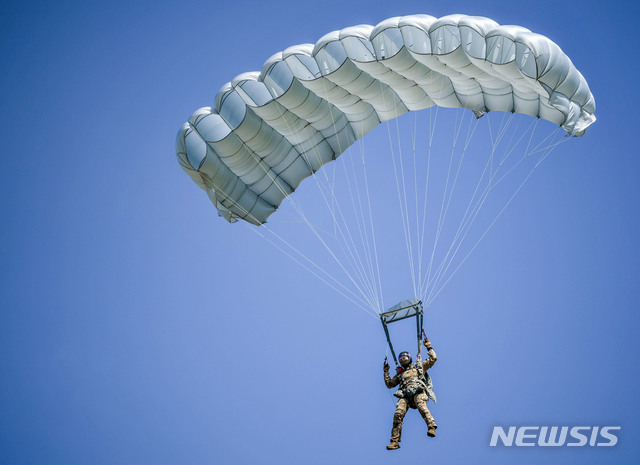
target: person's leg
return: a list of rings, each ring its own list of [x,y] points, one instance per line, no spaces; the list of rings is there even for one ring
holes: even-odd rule
[[[399,399],[396,406],[396,410],[394,414],[393,420],[393,424],[391,432],[391,438],[390,443],[386,448],[390,450],[397,449],[400,447],[399,443],[401,440],[402,424],[408,408],[408,402],[404,399]]]
[[[428,397],[425,393],[421,393],[415,396],[415,402],[418,410],[425,421],[428,427],[428,436],[435,438],[437,425],[434,419],[427,406]]]

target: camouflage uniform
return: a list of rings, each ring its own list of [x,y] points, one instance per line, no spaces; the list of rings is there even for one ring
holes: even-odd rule
[[[409,408],[417,408],[423,418],[427,424],[429,431],[429,436],[435,436],[436,423],[427,406],[427,402],[430,397],[435,401],[435,397],[429,383],[426,390],[424,388],[409,398],[406,396],[399,399],[396,406],[391,434],[391,442],[387,449],[394,449],[398,448],[401,437],[403,419]],[[419,384],[418,380],[419,374],[415,364],[391,378],[386,367],[384,373],[384,379],[386,386],[390,389],[399,385],[402,390],[409,388],[409,390]],[[427,376],[427,370],[433,366],[437,360],[436,354],[430,343],[425,341],[426,348],[427,346],[429,358],[422,362],[423,373]]]

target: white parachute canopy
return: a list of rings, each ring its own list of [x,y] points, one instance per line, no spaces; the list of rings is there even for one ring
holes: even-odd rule
[[[501,26],[489,18],[453,14],[439,19],[426,15],[414,15],[387,19],[376,26],[362,25],[331,32],[314,44],[295,45],[267,59],[261,72],[243,73],[219,89],[214,106],[197,109],[177,134],[176,151],[181,168],[206,192],[220,214],[231,223],[239,219],[261,227],[306,178],[316,173],[323,165],[335,159],[380,124],[410,111],[436,108],[429,131],[429,155],[439,107],[469,109],[469,132],[461,136],[464,115],[456,119],[455,138],[465,137],[465,152],[475,129],[474,120],[491,111],[512,114],[491,132],[489,186],[503,175],[493,171],[497,143],[506,138],[502,131],[511,125],[513,114],[521,114],[549,121],[565,135],[581,136],[595,120],[595,101],[583,76],[555,43],[520,26]],[[361,306],[380,311],[382,305],[376,256],[361,258],[348,251],[356,271],[341,267],[358,291],[346,291],[342,281],[320,270],[321,279],[331,281],[353,298],[362,293]],[[413,170],[399,158],[399,167],[391,146],[407,248],[412,249],[409,239],[423,241],[424,225],[417,221],[414,233],[407,217],[415,209],[407,203],[405,172],[415,179],[413,187],[420,190],[420,180],[428,174],[414,162]],[[430,264],[423,269],[410,257],[415,296],[430,304],[426,291],[433,288],[432,271],[452,267],[434,264],[435,253],[431,253]],[[481,189],[477,202],[472,201],[446,256],[446,261],[460,248],[455,242],[467,237],[466,226],[484,202]],[[504,152],[509,154],[522,141],[526,158],[533,153],[550,151],[558,142],[546,141],[542,150],[529,138],[512,138]],[[370,213],[359,218],[358,230],[371,226],[371,231],[361,238],[363,248],[376,255],[374,220]],[[301,207],[293,207],[336,261],[340,262],[320,229],[312,225]],[[443,193],[443,204],[458,179],[452,161]],[[366,173],[359,181],[364,192],[355,213],[370,201]],[[345,247],[359,249],[359,242],[343,232]],[[293,245],[278,236],[282,244],[308,260]],[[333,221],[347,216],[331,207]],[[337,201],[333,190],[326,194],[331,204]],[[422,212],[416,195],[415,212]],[[439,224],[435,242],[441,236]],[[427,249],[418,245],[420,255]],[[506,157],[494,165],[501,167]],[[442,275],[437,282],[449,281]]]

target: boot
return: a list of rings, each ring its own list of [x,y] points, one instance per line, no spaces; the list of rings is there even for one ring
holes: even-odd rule
[[[386,446],[387,450],[392,450],[399,449],[400,447],[399,442],[392,440],[391,440],[390,444]]]
[[[398,418],[394,418],[394,421],[391,433],[390,444],[386,446],[388,450],[392,450],[399,449],[400,445],[402,429],[402,418],[399,422]]]
[[[432,425],[428,427],[427,435],[430,437],[436,437],[436,431],[437,425]]]

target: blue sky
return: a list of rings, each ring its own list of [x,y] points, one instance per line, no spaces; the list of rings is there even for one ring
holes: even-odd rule
[[[116,2],[71,2],[2,4],[0,11],[2,169],[0,173],[0,273],[0,462],[11,464],[114,464],[397,463],[416,460],[438,463],[636,463],[640,454],[637,387],[640,359],[637,351],[639,290],[638,197],[636,49],[632,47],[633,22],[640,18],[638,6],[620,2],[437,2],[227,2]],[[502,24],[520,24],[559,43],[585,77],[596,99],[598,120],[583,138],[564,144],[543,164],[427,312],[426,326],[440,358],[432,373],[439,401],[431,409],[439,425],[437,440],[427,440],[425,427],[415,410],[406,416],[401,450],[385,451],[395,403],[382,382],[381,366],[387,347],[379,324],[244,227],[227,224],[181,170],[174,156],[175,132],[196,108],[212,104],[219,87],[241,72],[258,70],[269,56],[293,44],[313,42],[331,30],[362,23],[375,24],[389,17],[419,13],[442,16],[453,12],[487,16]],[[493,425],[621,425],[618,445],[611,448],[492,448],[488,446]],[[390,296],[404,284],[388,283]]]

